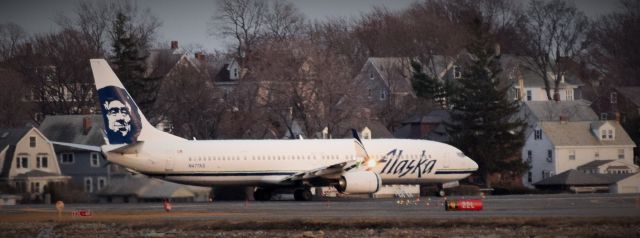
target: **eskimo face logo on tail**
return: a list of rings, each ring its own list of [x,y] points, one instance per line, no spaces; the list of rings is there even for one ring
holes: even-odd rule
[[[112,86],[108,86],[98,90],[98,93],[103,114],[103,119],[106,125],[105,129],[110,143],[113,144],[128,144],[136,142],[142,126],[138,109],[126,91],[120,88]]]

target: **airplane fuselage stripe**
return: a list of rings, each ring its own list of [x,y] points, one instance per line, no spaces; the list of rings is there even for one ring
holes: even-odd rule
[[[193,176],[209,176],[213,177],[230,176],[283,176],[292,175],[295,173],[289,172],[249,172],[245,173],[145,173],[145,175],[152,176],[188,176],[192,177]]]
[[[464,174],[476,172],[474,171],[468,170],[470,171],[436,171],[435,174]]]

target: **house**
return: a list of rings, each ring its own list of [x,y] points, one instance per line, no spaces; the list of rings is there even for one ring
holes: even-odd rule
[[[438,109],[432,111],[425,115],[418,115],[401,122],[401,126],[395,130],[394,135],[396,138],[419,139],[426,139],[441,142],[449,142],[448,134],[445,127],[445,123],[451,122],[450,114],[448,110]]]
[[[527,65],[527,59],[521,56],[502,54],[500,60],[502,71],[500,77],[505,79],[512,84],[510,94],[512,99],[522,101],[549,101],[546,93],[544,81],[540,74],[530,69]],[[557,101],[572,101],[581,98],[580,88],[584,85],[574,74],[566,73],[561,76],[559,86],[559,97],[554,99]],[[553,83],[556,77],[550,70],[546,72],[550,81],[551,93],[553,93]]]
[[[19,128],[17,129],[0,129],[0,183],[6,183],[10,186],[15,187],[17,192],[21,194],[28,200],[46,200],[45,194],[52,183],[67,183],[70,177],[62,175],[52,143],[36,128]]]
[[[413,76],[410,64],[412,59],[405,57],[389,57],[383,58],[369,57],[354,80],[359,85],[362,90],[358,95],[363,95],[359,98],[368,105],[372,105],[373,109],[383,107],[388,104],[390,100],[395,100],[407,96],[415,97],[411,82]]]
[[[518,113],[518,117],[526,121],[528,126],[525,132],[525,136],[529,135],[537,125],[539,122],[548,121],[558,121],[562,120],[573,121],[595,121],[599,119],[597,114],[592,110],[590,101],[579,99],[572,101],[527,101],[523,102]]]
[[[553,176],[589,163],[593,161],[604,160],[615,160],[633,166],[633,151],[635,144],[617,121],[572,121],[563,120],[559,121],[540,121],[527,136],[522,155],[522,160],[530,164],[531,168],[523,178],[524,186],[532,187],[538,182]]]
[[[101,153],[89,150],[59,145],[55,145],[54,148],[58,158],[60,167],[62,174],[66,175],[71,177],[71,182],[83,188],[83,191],[95,198],[95,193],[108,185],[113,177],[125,176],[129,173],[120,166],[108,162]],[[52,141],[93,146],[100,146],[105,144],[103,133],[104,124],[102,115],[96,114],[91,115],[57,115],[47,116],[38,129]]]
[[[160,202],[166,199],[177,202],[204,202],[209,201],[211,188],[207,187],[189,186],[182,185],[161,180],[147,177],[143,175],[136,175],[117,178],[113,179],[112,183],[108,185],[103,189],[97,193],[100,202],[105,203],[127,203],[150,202]]]
[[[603,96],[598,98],[594,101],[593,108],[599,114],[602,119],[611,119],[618,118],[623,127],[625,128],[635,143],[640,143],[640,87],[613,87]],[[640,163],[640,152],[636,148],[635,155],[635,159],[636,163]]]

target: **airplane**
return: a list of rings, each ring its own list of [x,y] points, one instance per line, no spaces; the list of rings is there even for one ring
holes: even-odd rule
[[[274,191],[281,189],[293,190],[294,200],[305,201],[312,199],[311,187],[334,186],[339,193],[354,194],[369,194],[377,192],[385,184],[437,184],[443,194],[442,184],[454,182],[467,177],[478,169],[478,165],[457,148],[443,143],[425,140],[399,139],[361,139],[353,129],[353,138],[343,139],[261,140],[187,140],[157,129],[151,125],[109,65],[104,59],[91,59],[90,61],[105,125],[107,144],[91,150],[100,150],[108,161],[125,167],[132,171],[149,176],[187,185],[210,186],[239,186],[254,187],[254,199],[261,201],[270,200]]]

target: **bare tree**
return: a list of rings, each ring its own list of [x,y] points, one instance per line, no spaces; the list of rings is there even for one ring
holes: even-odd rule
[[[64,29],[77,31],[82,33],[87,40],[93,46],[95,51],[106,52],[109,44],[112,40],[110,31],[111,24],[119,12],[130,18],[132,30],[145,45],[148,48],[153,41],[155,32],[162,23],[151,13],[149,8],[141,9],[135,1],[110,0],[108,1],[98,1],[80,0],[74,6],[74,14],[70,16],[60,14],[53,20]]]
[[[526,14],[527,18],[526,27],[523,27],[520,33],[525,36],[527,40],[524,46],[527,55],[526,59],[528,67],[536,73],[544,80],[546,93],[549,100],[559,97],[559,86],[562,79],[567,70],[569,62],[584,48],[583,43],[585,39],[585,34],[589,22],[585,15],[572,4],[559,0],[547,1],[535,0],[531,0]],[[553,93],[550,92],[553,87]]]
[[[25,83],[31,89],[26,98],[37,105],[35,109],[40,115],[63,114],[76,114],[81,113],[95,105],[95,92],[87,59],[98,57],[102,54],[93,50],[95,50],[81,33],[73,30],[65,30],[61,32],[37,36],[21,46],[19,52],[9,62],[9,67],[22,75],[25,79]]]
[[[0,24],[0,62],[5,60],[14,56],[17,50],[19,44],[26,40],[26,33],[21,26],[11,22],[4,24]]]
[[[611,86],[615,85],[620,86],[640,86],[640,53],[640,23],[640,1],[636,0],[624,0],[619,2],[622,10],[602,17],[595,22],[589,31],[588,38],[590,43],[587,53],[587,60],[599,74],[604,76],[605,82]]]
[[[266,29],[268,38],[279,40],[290,39],[301,34],[304,26],[305,17],[292,3],[284,1],[274,1],[265,17]]]
[[[215,28],[212,29],[214,35],[233,38],[237,44],[236,58],[244,58],[243,56],[250,55],[254,46],[263,34],[265,25],[265,19],[268,8],[266,1],[254,0],[216,0],[217,11],[212,18]],[[243,67],[245,62],[240,62]]]
[[[0,128],[23,127],[26,123],[31,121],[31,104],[24,98],[30,93],[24,82],[24,77],[20,74],[10,69],[6,68],[0,67],[0,93],[3,98],[0,102]]]

